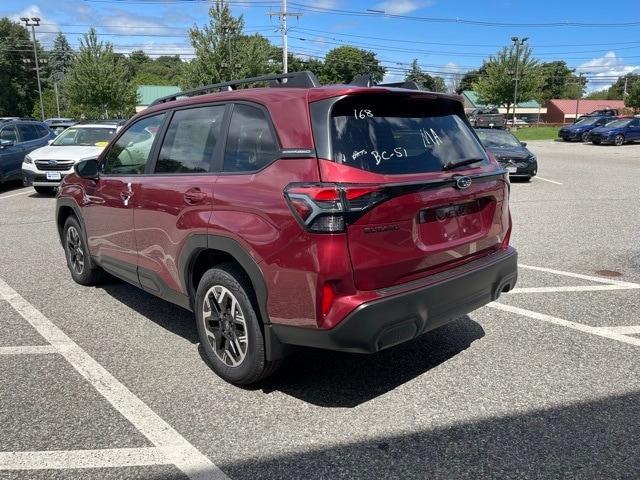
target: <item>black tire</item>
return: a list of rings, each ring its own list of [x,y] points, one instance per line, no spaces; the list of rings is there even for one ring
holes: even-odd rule
[[[83,230],[78,221],[74,216],[70,216],[66,221],[64,225],[62,238],[68,267],[74,281],[79,284],[87,286],[96,285],[102,279],[103,271],[92,260],[87,247]],[[79,258],[82,257],[80,263]]]
[[[601,143],[601,141],[599,140],[592,140],[592,144],[596,145],[600,145]]]
[[[618,146],[622,146],[625,142],[625,138],[624,135],[620,134],[619,134],[615,136],[614,141],[614,145]]]
[[[570,139],[568,138],[564,138],[563,136],[562,140],[566,142],[570,142]]]
[[[265,342],[261,323],[254,299],[255,295],[250,281],[244,272],[233,264],[222,264],[205,272],[198,285],[195,303],[196,322],[201,346],[215,373],[227,382],[240,385],[249,385],[257,382],[272,374],[280,365],[280,361],[267,361],[265,357]],[[226,334],[239,340],[243,332],[246,339],[246,344],[237,343],[230,345],[228,338],[222,333],[223,323],[222,317],[215,313],[216,308],[225,310],[225,319],[236,318],[235,312],[232,316],[224,306],[217,303],[214,288],[222,290],[226,289],[238,303],[244,326],[236,322],[228,320]],[[244,356],[240,359],[235,353],[242,354],[242,345],[246,346]],[[205,320],[205,310],[212,312]],[[227,292],[221,299],[230,298]],[[235,362],[239,361],[237,365],[228,365]]]
[[[581,136],[582,143],[583,142],[588,142],[589,140],[589,132],[584,132]]]
[[[55,188],[53,187],[33,186],[34,189],[38,194],[43,195],[50,196],[54,194],[55,192]]]

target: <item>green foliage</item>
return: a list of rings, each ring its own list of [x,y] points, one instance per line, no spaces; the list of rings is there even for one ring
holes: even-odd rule
[[[51,83],[55,82],[59,83],[63,81],[65,76],[71,69],[74,63],[74,53],[69,43],[66,38],[62,33],[58,33],[54,41],[53,49],[48,54],[49,78]]]
[[[627,92],[629,93],[636,83],[640,81],[640,74],[629,73],[628,75],[622,76],[617,79],[616,83],[611,86],[608,91],[608,95],[607,99],[623,99],[625,88],[625,81],[627,84]]]
[[[514,98],[514,83],[516,67],[516,46],[512,45],[504,48],[483,63],[486,73],[473,82],[473,88],[477,93],[480,101],[490,105],[505,106],[508,114]],[[520,47],[517,69],[518,73],[518,103],[532,100],[539,97],[543,81],[543,77],[539,63],[532,56],[532,50],[529,46],[525,45]]]
[[[558,127],[541,126],[537,127],[532,125],[532,127],[520,128],[513,133],[518,139],[522,141],[537,140],[555,140],[558,136]]]
[[[625,106],[633,109],[634,113],[640,112],[640,81],[635,81],[632,87],[627,89],[628,94],[626,95],[624,100],[625,102]]]
[[[12,21],[5,17],[0,19],[0,116],[26,116],[31,115],[34,105],[37,101],[38,96],[36,75],[33,70],[34,66],[31,39],[26,29],[18,23]],[[16,45],[23,46],[22,51],[16,51]]]
[[[365,50],[351,46],[340,46],[329,51],[325,57],[322,79],[323,83],[349,83],[357,76],[365,74],[370,74],[373,82],[377,83],[381,82],[385,74],[385,70],[379,63],[374,52]]]
[[[471,70],[465,73],[460,80],[456,89],[456,93],[460,94],[464,91],[469,90],[473,90],[473,83],[479,80],[481,76],[486,75],[486,68],[483,64],[479,69],[475,70]]]
[[[161,56],[154,60],[147,57],[148,60],[141,62],[137,68],[137,72],[133,78],[133,82],[136,86],[143,85],[178,85],[184,72],[184,64],[178,56]]]
[[[71,104],[70,111],[75,117],[97,118],[121,116],[127,116],[133,113],[136,103],[136,92],[132,83],[127,80],[128,72],[121,58],[113,52],[112,44],[98,41],[95,30],[91,29],[83,38],[76,61],[73,67],[68,73],[64,82],[65,94]]]
[[[605,89],[601,90],[593,91],[586,95],[586,99],[604,100],[608,99],[609,90],[608,89]]]
[[[58,115],[57,106],[55,96],[55,91],[52,89],[43,89],[43,99],[45,118],[57,117]],[[64,117],[68,115],[67,108],[67,104],[65,104],[59,91],[60,111],[60,115]],[[41,113],[39,101],[36,101],[30,116],[40,119]]]
[[[581,98],[584,92],[586,86],[587,80],[575,75],[573,70],[568,68],[565,61],[553,61],[540,64],[541,74],[543,78],[543,82],[541,88],[540,100],[544,103],[551,99],[574,99]]]
[[[421,89],[436,92],[446,92],[446,86],[444,80],[440,77],[430,75],[419,67],[417,60],[415,58],[412,62],[410,71],[405,75],[405,81],[412,81],[418,84]]]
[[[274,72],[279,66],[273,62],[273,48],[267,39],[258,34],[250,36],[243,34],[244,22],[242,15],[236,18],[232,14],[228,4],[220,0],[216,0],[215,4],[209,9],[209,24],[200,29],[195,27],[189,31],[190,40],[196,55],[194,59],[186,65],[185,70],[180,82],[183,87],[192,87],[221,82],[233,79],[260,75]]]

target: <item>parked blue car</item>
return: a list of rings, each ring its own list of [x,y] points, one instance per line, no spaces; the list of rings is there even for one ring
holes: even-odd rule
[[[25,155],[36,149],[44,146],[55,137],[54,133],[44,123],[30,120],[14,119],[5,119],[0,121],[0,184],[9,181],[22,179],[22,163]]]
[[[586,116],[580,119],[574,124],[560,128],[557,135],[565,141],[571,141],[576,140],[585,142],[589,140],[589,133],[594,129],[603,126],[617,118],[613,116],[590,117]]]
[[[632,118],[622,118],[609,123],[605,126],[593,129],[590,133],[589,140],[594,144],[612,144],[620,146],[628,142],[640,141],[640,117],[634,117]]]

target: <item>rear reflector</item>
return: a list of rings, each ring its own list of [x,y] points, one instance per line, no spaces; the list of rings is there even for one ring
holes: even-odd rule
[[[322,294],[322,316],[326,316],[331,308],[333,301],[335,297],[335,293],[332,284],[328,282],[324,284]]]

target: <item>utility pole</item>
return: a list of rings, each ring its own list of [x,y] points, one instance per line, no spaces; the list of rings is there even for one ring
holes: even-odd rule
[[[57,112],[57,116],[60,117],[59,95],[58,92],[58,83],[56,82],[54,82],[54,89],[56,101]]]
[[[36,17],[21,17],[21,21],[25,22],[25,26],[28,27],[30,26],[32,31],[32,37],[34,53],[35,61],[35,67],[36,71],[38,88],[41,111],[42,120],[44,121],[45,117],[43,100],[41,84],[39,70],[39,62],[37,54],[36,38],[35,31],[35,27],[40,25],[40,18]]]
[[[582,90],[583,86],[582,84],[582,80],[584,73],[582,72],[578,74],[578,83],[579,91],[578,96],[576,102],[576,107],[575,118],[574,123],[577,122],[579,113],[579,105],[582,95]]]
[[[282,0],[282,4],[281,11],[277,12],[268,12],[269,17],[277,16],[280,20],[280,25],[279,29],[282,35],[283,55],[283,72],[284,74],[288,73],[288,28],[287,21],[289,16],[296,17],[298,20],[302,15],[302,13],[296,12],[287,12],[287,0]]]
[[[511,40],[514,44],[516,48],[515,69],[515,74],[514,99],[513,106],[512,127],[515,127],[516,114],[517,100],[518,86],[519,64],[519,56],[520,46],[523,46],[528,39],[528,37],[521,38],[513,36]]]

